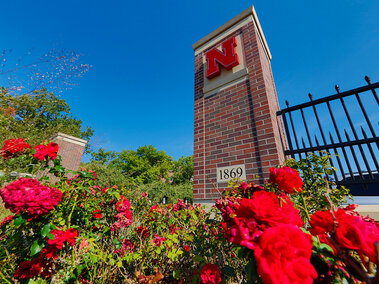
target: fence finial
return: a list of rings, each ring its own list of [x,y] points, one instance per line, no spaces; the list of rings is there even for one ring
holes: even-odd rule
[[[367,83],[370,84],[371,84],[371,81],[369,76],[368,78],[367,74],[364,78]]]
[[[286,100],[285,103],[288,109],[289,105],[289,102],[290,101]]]
[[[308,97],[309,97],[312,102],[313,100],[313,95],[310,93],[309,92]]]
[[[337,85],[335,85],[335,90],[336,88],[337,93],[340,93],[340,87]]]

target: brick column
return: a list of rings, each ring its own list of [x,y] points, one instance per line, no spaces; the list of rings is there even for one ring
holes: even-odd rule
[[[58,144],[59,148],[58,155],[61,155],[62,159],[62,166],[69,170],[77,171],[79,168],[82,156],[84,152],[85,144],[86,146],[87,141],[73,136],[67,135],[63,133],[57,133],[51,140]]]
[[[193,45],[195,53],[195,111],[194,134],[194,202],[204,204],[213,202],[227,186],[227,182],[217,182],[217,171],[224,167],[240,165],[245,166],[246,180],[261,183],[268,177],[269,168],[284,162],[283,146],[284,140],[282,123],[276,116],[279,106],[270,63],[271,55],[255,11],[253,5]],[[239,59],[239,64],[229,70],[220,64],[220,75],[208,79],[205,73],[207,68],[206,53],[215,48],[222,52],[222,43],[231,38],[235,38],[236,45],[235,50]]]

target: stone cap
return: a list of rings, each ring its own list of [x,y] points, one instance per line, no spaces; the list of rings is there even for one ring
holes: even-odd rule
[[[262,29],[255,10],[254,7],[255,6],[251,6],[245,10],[224,24],[198,41],[192,45],[192,47],[195,51],[209,41],[228,29],[232,27],[239,22],[250,16],[252,16],[252,20],[254,21],[256,26],[258,30],[259,35],[263,43],[263,45],[267,54],[268,58],[271,60],[272,57]]]
[[[87,141],[83,139],[81,139],[77,137],[72,136],[59,132],[50,139],[52,140],[61,140],[65,141],[82,146],[84,147],[87,143]]]

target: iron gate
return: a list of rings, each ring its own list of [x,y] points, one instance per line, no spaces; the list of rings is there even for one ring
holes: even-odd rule
[[[336,85],[336,94],[315,100],[309,93],[310,102],[292,106],[286,101],[287,107],[277,112],[277,115],[282,117],[286,135],[288,148],[283,152],[293,158],[300,159],[306,154],[323,150],[331,154],[330,164],[338,170],[330,177],[338,186],[343,185],[349,188],[354,195],[379,195],[379,168],[378,164],[379,150],[378,124],[379,118],[379,99],[376,91],[379,87],[379,82],[371,83],[370,78],[366,76],[367,85],[340,93],[340,88]]]

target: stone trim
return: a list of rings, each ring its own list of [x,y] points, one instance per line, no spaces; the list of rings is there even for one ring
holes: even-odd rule
[[[59,132],[51,138],[51,140],[55,140],[59,139],[65,141],[82,146],[84,147],[87,143],[87,141],[83,139],[82,139],[72,136]]]
[[[209,47],[215,44],[221,34],[225,32],[231,33],[243,26],[247,24],[247,22],[254,21],[257,28],[260,39],[262,40],[266,55],[267,55],[270,61],[272,57],[266,40],[254,7],[255,6],[251,6],[221,26],[198,41],[192,45],[195,52],[195,55],[203,51]],[[224,35],[221,36],[224,37]]]
[[[230,77],[228,78],[228,82],[224,82],[223,84],[218,84],[215,86],[204,87],[203,90],[204,98],[207,98],[218,93],[219,92],[225,89],[242,82],[248,79],[248,72],[247,68],[245,68],[235,73]]]

